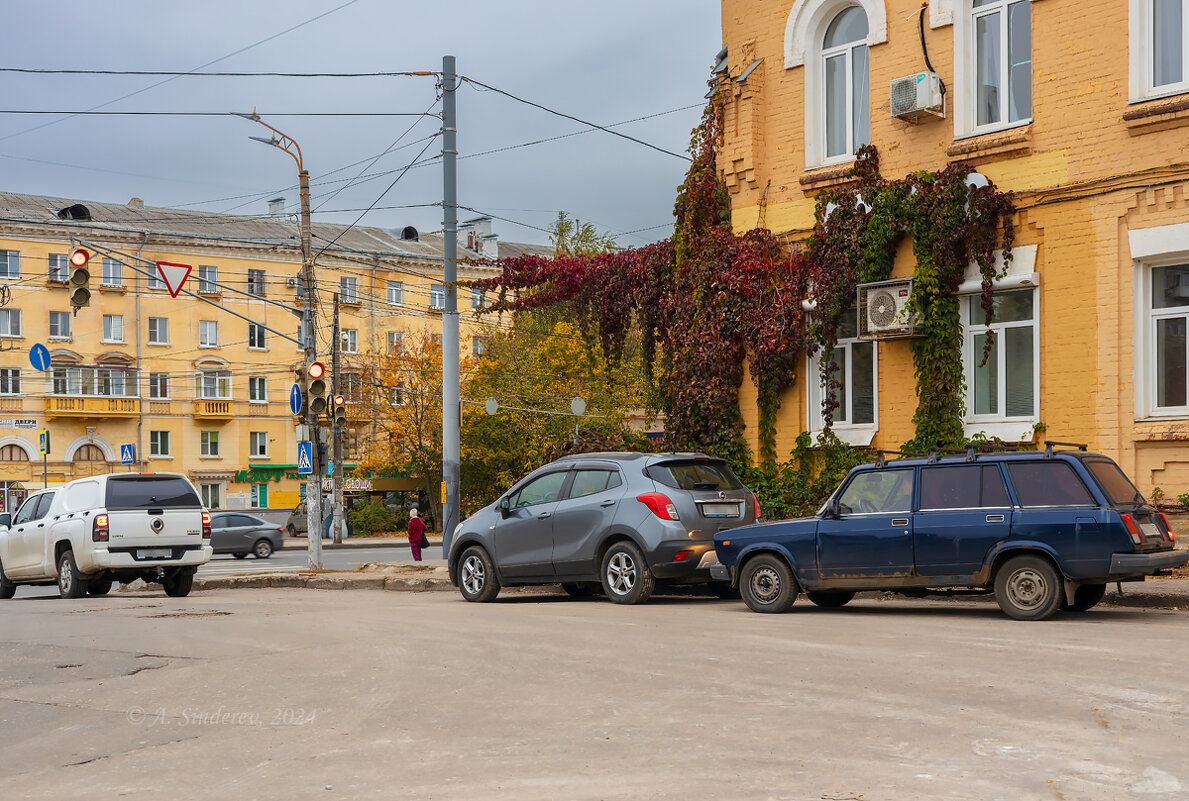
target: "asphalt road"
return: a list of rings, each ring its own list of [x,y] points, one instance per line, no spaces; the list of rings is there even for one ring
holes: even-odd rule
[[[990,603],[868,600],[831,612],[800,603],[786,616],[757,615],[738,602],[662,597],[641,608],[508,591],[493,605],[469,605],[452,592],[221,590],[171,600],[153,592],[67,602],[26,598],[4,604],[0,633],[0,799],[109,799],[115,796],[260,799],[605,799],[941,800],[1142,799],[1181,801],[1189,797],[1189,704],[1183,678],[1189,647],[1182,612],[1106,608],[1036,624],[1009,621]]]

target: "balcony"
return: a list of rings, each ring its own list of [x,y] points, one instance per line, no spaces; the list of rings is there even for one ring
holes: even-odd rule
[[[122,397],[66,396],[51,396],[46,398],[45,414],[47,418],[127,418],[136,417],[139,413],[139,399]]]
[[[234,403],[230,400],[199,399],[194,401],[194,409],[193,416],[200,419],[221,420],[231,420],[234,416]]]

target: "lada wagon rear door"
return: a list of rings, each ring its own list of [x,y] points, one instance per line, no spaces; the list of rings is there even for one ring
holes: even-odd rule
[[[1011,504],[998,463],[982,464],[947,464],[920,467],[918,511],[914,516],[915,563],[918,574],[924,576],[970,576],[978,571],[991,547],[1009,536],[1012,518]]]
[[[909,468],[883,468],[855,473],[838,498],[838,518],[823,518],[818,521],[818,562],[822,580],[834,580],[909,576],[913,570],[912,503],[915,469]]]

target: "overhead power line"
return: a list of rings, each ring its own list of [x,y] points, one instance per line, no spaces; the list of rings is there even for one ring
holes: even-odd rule
[[[465,76],[460,76],[460,80],[482,88],[505,96],[516,101],[539,109],[556,116],[562,117],[636,143],[665,154],[673,156],[686,161],[691,161],[691,157],[658,146],[641,139],[613,130],[609,127],[594,123],[526,99],[506,91]]]
[[[336,73],[324,72],[299,73],[295,72],[211,72],[189,71],[114,70],[90,69],[53,69],[0,67],[0,72],[31,74],[142,76],[179,77],[274,77],[297,78],[339,78],[436,76],[440,73],[429,71],[377,72]]]
[[[40,110],[0,109],[0,114],[21,115],[58,115],[81,116],[162,116],[209,117],[232,116],[233,112],[217,111],[116,111],[94,110]],[[257,112],[260,117],[437,117],[431,113],[401,112],[377,112]]]

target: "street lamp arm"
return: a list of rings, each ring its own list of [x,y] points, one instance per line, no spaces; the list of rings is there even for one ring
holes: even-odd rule
[[[255,112],[247,114],[232,112],[237,116],[256,122],[272,131],[274,136],[268,138],[252,136],[248,138],[279,148],[290,154],[296,160],[299,171],[304,170],[300,146],[290,137],[262,120]]]

